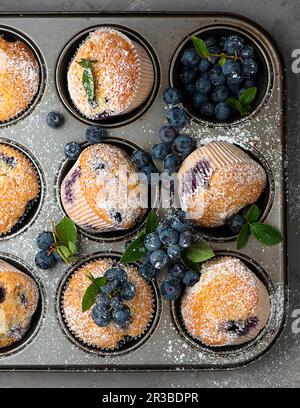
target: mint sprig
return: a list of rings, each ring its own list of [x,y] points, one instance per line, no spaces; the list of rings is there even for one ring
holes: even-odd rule
[[[268,224],[258,222],[261,212],[259,208],[254,204],[249,209],[244,217],[245,222],[239,234],[237,241],[237,249],[239,250],[243,248],[247,245],[250,235],[253,235],[256,240],[265,245],[271,246],[279,244],[283,239],[282,233],[274,227]]]
[[[87,275],[87,278],[91,280],[92,283],[90,284],[86,290],[82,299],[82,312],[84,312],[88,310],[92,307],[96,300],[96,298],[101,292],[102,287],[104,286],[106,282],[106,278],[105,277],[101,277],[95,278],[90,274],[91,275]]]
[[[54,249],[59,255],[64,262],[69,265],[77,260],[78,249],[78,245],[77,240],[78,240],[77,233],[77,229],[75,223],[69,218],[66,216],[57,224],[52,223],[52,231],[54,243],[53,244]]]
[[[228,55],[224,53],[214,54],[216,53],[210,53],[204,41],[198,37],[196,36],[192,36],[191,39],[193,43],[195,49],[201,58],[218,57],[219,57],[218,64],[222,66],[226,63],[227,59],[240,60],[242,61],[242,58],[237,55],[238,54],[232,55]]]
[[[89,102],[93,102],[95,98],[95,84],[93,72],[93,64],[99,63],[98,62],[98,60],[83,59],[80,61],[75,61],[83,68],[84,68],[82,76],[82,80],[83,86],[87,95]]]
[[[226,101],[227,105],[228,105],[235,108],[239,111],[241,115],[246,115],[250,113],[252,109],[251,104],[255,99],[257,91],[257,87],[251,87],[247,89],[243,92],[241,94],[239,98],[240,99],[232,98],[228,98]]]

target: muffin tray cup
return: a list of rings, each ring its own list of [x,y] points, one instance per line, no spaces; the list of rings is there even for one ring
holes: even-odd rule
[[[231,369],[241,367],[262,357],[278,338],[286,321],[288,297],[285,182],[285,86],[282,61],[276,46],[268,34],[253,22],[239,16],[217,13],[210,14],[142,13],[106,14],[102,13],[44,14],[25,13],[21,15],[9,13],[0,13],[0,34],[5,31],[23,38],[36,50],[42,73],[39,93],[27,112],[0,126],[0,142],[15,144],[28,153],[36,166],[41,183],[41,196],[27,224],[25,219],[16,234],[0,237],[0,257],[13,263],[24,271],[34,276],[40,287],[41,303],[33,321],[32,327],[23,341],[7,350],[0,350],[0,370],[107,371],[119,370],[124,371]],[[58,222],[63,213],[59,198],[59,182],[68,163],[64,161],[63,148],[68,141],[84,142],[85,127],[92,122],[81,116],[71,104],[66,88],[66,69],[76,48],[91,29],[104,25],[116,27],[142,44],[147,50],[154,65],[155,83],[148,101],[136,111],[100,122],[107,130],[109,141],[118,142],[129,149],[137,145],[149,151],[158,140],[158,128],[166,122],[162,93],[165,87],[176,82],[177,57],[193,32],[205,36],[214,32],[239,32],[252,43],[259,54],[259,60],[263,65],[260,90],[253,112],[248,116],[224,125],[205,122],[186,107],[192,117],[191,123],[182,131],[195,137],[199,145],[218,139],[227,140],[240,146],[263,165],[268,175],[268,186],[260,204],[263,210],[262,220],[275,226],[282,231],[285,238],[282,244],[272,247],[264,247],[251,238],[246,248],[241,251],[236,251],[236,240],[226,231],[195,230],[199,237],[209,241],[217,255],[231,254],[240,257],[265,283],[270,293],[272,309],[268,324],[255,340],[237,347],[210,348],[191,338],[186,332],[180,316],[180,300],[172,303],[161,301],[159,292],[155,290],[157,306],[154,325],[149,330],[149,334],[136,340],[138,346],[122,345],[122,353],[99,353],[82,346],[67,333],[59,306],[62,285],[76,265],[70,268],[61,263],[53,270],[42,271],[34,267],[34,256],[37,251],[35,240],[39,232],[50,229],[52,221]],[[127,234],[102,237],[79,233],[80,254],[79,265],[99,253],[106,257],[115,257],[124,250],[125,241],[130,238]],[[55,131],[46,125],[46,114],[56,109],[65,115],[65,125]]]

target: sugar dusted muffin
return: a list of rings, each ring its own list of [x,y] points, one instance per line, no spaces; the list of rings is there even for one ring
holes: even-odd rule
[[[39,298],[39,291],[37,285],[31,278],[8,263],[0,259],[0,348],[7,347],[22,339],[30,327],[31,319],[37,307]]]
[[[86,147],[62,183],[61,190],[61,199],[65,210],[70,218],[80,227],[91,232],[99,232],[123,230],[133,227],[146,213],[148,204],[147,197],[148,190],[146,184],[141,182],[127,153],[121,148],[108,144],[97,144]]]
[[[20,41],[9,42],[0,36],[0,122],[5,122],[17,116],[25,110],[30,104],[38,91],[40,75],[39,66],[33,53],[29,47],[24,43]]]
[[[25,213],[27,208],[28,204],[37,198],[40,190],[37,175],[33,164],[27,159],[25,155],[16,149],[4,144],[0,144],[0,235],[7,233],[15,226]]]
[[[255,338],[267,323],[270,312],[270,299],[267,289],[257,277],[237,258],[228,256],[215,258],[203,264],[199,282],[185,291],[182,299],[181,308],[182,317],[186,328],[189,334],[209,346],[225,346],[241,344],[249,341]]]
[[[230,143],[223,141],[209,143],[200,147],[187,157],[180,168],[178,176],[179,180],[179,194],[183,210],[188,212],[194,223],[201,227],[218,227],[226,224],[227,220],[246,206],[255,203],[261,195],[266,185],[266,175],[263,168],[240,148]]]
[[[148,97],[152,90],[154,79],[154,74],[153,65],[145,49],[137,43],[131,40],[121,32],[112,28],[104,27],[91,32],[87,38],[77,51],[69,67],[67,77],[69,93],[72,100],[76,108],[86,117],[94,120],[127,113],[133,110],[143,103]],[[93,61],[92,68],[95,94],[93,100],[89,100],[85,89],[83,85],[82,77],[84,68],[77,63],[83,60],[88,60]]]
[[[134,298],[123,302],[130,308],[131,314],[131,321],[129,325],[124,328],[119,327],[112,321],[104,327],[99,327],[94,321],[92,317],[92,309],[82,312],[82,299],[87,287],[92,283],[86,275],[91,275],[95,278],[103,276],[105,272],[111,268],[116,266],[116,262],[111,259],[101,259],[90,263],[77,270],[68,281],[65,288],[62,299],[62,310],[65,321],[69,329],[75,337],[87,344],[102,349],[113,349],[117,348],[120,342],[127,336],[134,338],[141,336],[147,329],[151,321],[154,310],[154,299],[152,290],[148,282],[141,277],[135,267],[131,266],[121,267],[127,272],[128,278],[135,286],[136,292]]]

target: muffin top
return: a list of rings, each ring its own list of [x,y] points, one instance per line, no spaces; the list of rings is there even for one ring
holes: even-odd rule
[[[0,122],[7,121],[15,117],[26,109],[32,101],[38,90],[40,73],[39,70],[39,66],[31,49],[21,41],[9,42],[0,36]]]
[[[124,336],[137,337],[143,334],[147,328],[152,318],[154,309],[154,299],[152,290],[150,286],[138,273],[137,269],[132,266],[121,266],[128,273],[128,279],[135,285],[136,293],[132,299],[123,302],[130,308],[131,314],[131,322],[129,326],[125,328],[118,327],[115,323],[111,322],[106,327],[100,327],[95,324],[92,318],[92,313],[91,309],[82,313],[82,299],[87,288],[91,283],[87,275],[91,275],[95,278],[103,276],[106,271],[111,268],[116,266],[116,262],[111,259],[102,259],[86,264],[75,272],[71,277],[67,283],[63,295],[62,304],[63,314],[68,327],[74,335],[85,343],[103,349],[112,349],[118,347],[119,342],[126,337]]]
[[[0,144],[0,235],[9,232],[22,216],[29,202],[37,197],[39,193],[39,184],[34,166],[26,157],[26,156],[16,149],[4,144]]]
[[[218,346],[230,344],[237,338],[251,334],[251,330],[259,326],[262,328],[266,323],[269,315],[270,307],[269,295],[266,288],[252,272],[237,258],[228,256],[218,257],[206,262],[202,266],[200,281],[192,287],[186,290],[182,299],[181,310],[185,326],[189,333],[194,337],[199,339],[205,344],[212,346]]]
[[[108,28],[102,28],[91,32],[85,41],[78,49],[70,65],[67,76],[69,93],[76,107],[87,117],[93,119],[100,119],[102,114],[106,116],[120,113],[126,109],[135,96],[136,89],[140,79],[140,75],[139,60],[136,51],[136,45],[127,37],[122,33],[114,29]],[[98,61],[92,64],[92,70],[94,79],[95,97],[93,101],[89,101],[83,83],[82,77],[84,69],[77,63],[82,60]]]

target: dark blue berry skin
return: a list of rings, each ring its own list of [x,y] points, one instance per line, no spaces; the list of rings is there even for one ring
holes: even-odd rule
[[[105,283],[105,284],[102,288],[102,292],[108,294],[110,294],[116,290],[119,286],[119,282],[116,280],[112,280]]]
[[[241,71],[242,68],[240,63],[237,61],[231,60],[227,60],[225,64],[222,67],[222,71],[225,76],[228,76],[234,78],[240,75]]]
[[[185,111],[184,111],[178,107],[172,107],[170,108],[169,108],[166,115],[168,122],[171,127],[178,128],[184,127],[187,123],[189,119],[188,116]]]
[[[200,275],[198,272],[187,270],[184,274],[182,281],[184,285],[184,286],[189,287],[193,286],[195,284],[199,281]]]
[[[200,59],[200,57],[196,51],[192,46],[191,48],[185,49],[182,54],[181,59],[181,63],[184,65],[196,65],[199,63]]]
[[[182,232],[187,230],[189,226],[189,222],[186,218],[186,216],[185,212],[181,210],[177,210],[172,216],[172,227],[178,232]]]
[[[192,242],[192,233],[189,231],[185,231],[181,233],[180,232],[178,243],[182,248],[186,248],[190,246]]]
[[[228,76],[226,82],[229,87],[236,85],[240,85],[244,80],[244,77],[241,75],[237,75],[239,76],[233,77],[235,78],[229,77]]]
[[[77,160],[81,153],[82,149],[82,148],[80,144],[75,142],[70,142],[66,144],[64,150],[65,157],[70,160]]]
[[[161,127],[159,131],[159,137],[162,143],[170,144],[171,143],[174,141],[177,135],[176,130],[173,128],[165,125]]]
[[[189,95],[193,95],[195,93],[196,89],[195,85],[191,83],[190,84],[186,84],[184,88],[186,93]]]
[[[198,91],[196,91],[192,96],[191,100],[192,104],[195,109],[200,109],[200,107],[203,103],[208,101],[208,99],[207,95],[205,95]]]
[[[104,327],[108,325],[110,322],[112,317],[110,311],[105,307],[104,307],[97,304],[93,306],[92,311],[92,318],[95,324],[100,327]]]
[[[176,154],[172,153],[168,155],[167,155],[163,163],[164,169],[170,174],[171,174],[177,171],[181,163],[180,159],[179,158]]]
[[[167,253],[170,259],[175,260],[179,259],[181,256],[182,252],[182,248],[177,244],[173,245],[172,245],[167,248]]]
[[[168,272],[171,278],[174,279],[180,280],[183,278],[185,271],[185,270],[184,266],[180,263],[174,263],[176,264],[171,264],[168,268]]]
[[[162,283],[160,289],[161,289],[161,293],[165,300],[172,301],[180,297],[182,291],[179,283],[178,280],[174,279],[170,279],[163,282]]]
[[[212,46],[216,45],[216,39],[213,37],[209,37],[205,39],[204,38],[204,42],[208,48]]]
[[[56,262],[60,262],[61,260],[61,258],[59,254],[57,253],[59,252],[53,251],[52,254]]]
[[[141,173],[146,175],[148,183],[149,184],[151,184],[151,178],[152,174],[157,172],[156,168],[152,165],[147,165],[145,166],[144,166],[140,169]]]
[[[214,66],[209,73],[209,78],[212,85],[216,86],[225,84],[226,80],[226,78],[222,71],[222,69],[220,65],[214,65]]]
[[[157,276],[159,272],[153,265],[149,263],[145,263],[139,267],[139,272],[142,277],[148,280],[152,280],[153,279]]]
[[[100,293],[96,298],[96,304],[101,305],[99,306],[109,307],[111,303],[111,300],[108,294],[104,293]]]
[[[202,74],[198,80],[197,79],[196,86],[196,90],[201,93],[205,95],[209,93],[211,89],[211,83],[208,77],[209,76]]]
[[[155,268],[159,270],[163,269],[167,264],[168,262],[168,257],[167,253],[163,250],[160,249],[160,250],[152,252],[150,256],[150,261],[151,263],[154,267]]]
[[[180,71],[179,76],[179,80],[184,84],[192,83],[192,82],[194,79],[197,71],[196,67],[192,65],[187,65],[189,66],[183,67]]]
[[[210,64],[207,58],[202,58],[198,66],[199,71],[202,72],[207,72],[209,70]]]
[[[119,309],[123,307],[123,303],[121,298],[119,296],[115,296],[113,297],[112,297],[110,301],[110,305],[113,310],[115,310]]]
[[[230,118],[231,114],[231,109],[226,102],[219,102],[215,107],[215,116],[218,121],[224,122]]]
[[[150,253],[148,252],[142,259],[143,264],[150,264]]]
[[[154,232],[147,235],[144,241],[144,245],[147,250],[151,252],[155,251],[161,248],[162,243],[161,242],[157,233],[155,232]]]
[[[202,115],[207,118],[211,118],[213,116],[214,112],[214,105],[210,102],[206,102],[201,105],[200,110],[201,115]]]
[[[131,282],[125,282],[122,287],[120,295],[122,300],[131,300],[135,295],[136,294],[136,290],[135,285]]]
[[[42,250],[48,250],[49,248],[53,243],[53,236],[52,232],[46,231],[39,234],[36,240],[37,247]]]
[[[228,37],[225,44],[225,48],[226,52],[230,55],[234,55],[235,53],[240,54],[244,46],[244,40],[240,37],[237,35],[233,35]]]
[[[87,128],[85,133],[87,142],[91,144],[94,144],[101,143],[105,137],[105,132],[103,128],[99,126],[95,125],[92,125]]]
[[[160,230],[159,231],[159,238],[162,243],[168,245],[173,245],[177,243],[178,239],[178,233],[174,228],[168,227]]]
[[[128,277],[128,276],[125,270],[120,268],[111,268],[104,273],[104,276],[108,282],[113,281],[115,280],[121,284],[122,284],[127,281]]]
[[[46,270],[51,268],[55,266],[56,262],[56,261],[52,253],[48,255],[48,251],[40,251],[36,254],[35,258],[35,262],[36,266],[40,269]]]
[[[225,51],[225,46],[227,38],[228,37],[222,37],[219,42],[218,44],[221,51],[221,52]]]
[[[158,143],[160,144],[155,144],[152,148],[152,158],[155,160],[162,160],[166,157],[170,150],[170,145],[166,143]]]
[[[247,88],[256,87],[256,83],[254,79],[252,78],[249,78],[245,79],[244,84],[244,86],[247,90]]]
[[[112,319],[119,327],[124,328],[129,325],[131,317],[131,315],[129,307],[124,304],[122,308],[119,308],[115,310],[113,310],[112,315]]]
[[[243,64],[243,71],[242,71],[245,78],[248,78],[253,76],[257,73],[258,69],[257,63],[252,59],[248,58],[250,59],[245,59],[244,63]]]
[[[249,45],[245,45],[242,50],[240,56],[241,54],[241,57],[246,59],[247,58],[254,58],[254,51],[253,47]]]
[[[214,54],[220,54],[220,50],[218,46],[217,45],[213,45],[209,47],[208,48],[209,53]],[[214,63],[216,63],[220,57],[216,56],[209,56],[208,58],[209,62]]]
[[[239,214],[234,214],[233,216],[229,218],[228,223],[228,225],[231,231],[235,234],[239,234],[245,222],[244,218]]]
[[[163,99],[166,104],[177,104],[181,102],[181,95],[180,91],[172,87],[166,89],[165,90],[163,94]]]
[[[139,169],[148,164],[151,162],[151,156],[146,152],[142,150],[138,149],[134,151],[131,156],[131,160],[136,168]]]
[[[64,119],[63,115],[58,112],[54,111],[52,111],[48,113],[46,121],[48,126],[54,129],[56,129],[60,127],[64,124]]]
[[[179,135],[175,140],[173,143],[173,148],[175,153],[183,157],[185,157],[191,153],[195,148],[195,143],[193,139],[190,136],[186,135]]]
[[[230,92],[229,88],[225,85],[219,85],[214,88],[211,94],[211,100],[215,103],[223,102],[229,98]]]

